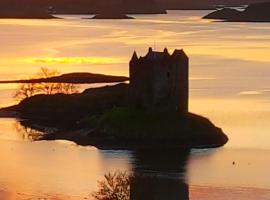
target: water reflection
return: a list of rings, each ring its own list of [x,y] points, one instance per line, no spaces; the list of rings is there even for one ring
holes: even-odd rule
[[[90,196],[97,200],[144,200],[142,199],[151,200],[165,200],[163,199],[172,200],[189,200],[189,188],[185,179],[187,162],[190,154],[190,149],[152,149],[140,149],[133,152],[132,159],[132,163],[130,171],[112,171],[105,174],[103,180],[98,181],[98,190],[92,193]],[[27,122],[21,121],[16,123],[17,130],[26,138],[32,141],[38,140],[42,137],[41,132],[27,126]]]
[[[24,121],[25,120],[19,120],[12,118],[1,118],[0,121],[0,128],[1,126],[0,133],[0,142],[8,140],[11,141],[27,141],[31,142],[40,140],[44,134],[44,132],[40,129],[38,129],[33,126],[27,126]]]
[[[140,149],[133,152],[132,159],[132,163],[130,171],[112,171],[105,174],[103,180],[98,181],[98,190],[90,195],[97,200],[144,200],[142,199],[151,200],[161,200],[165,199],[170,200],[189,200],[189,188],[185,179],[187,162],[190,154],[190,149],[152,149]],[[42,137],[42,133],[34,129],[27,126],[27,122],[21,121],[16,123],[17,131],[21,133],[23,137],[31,141],[39,140]]]
[[[132,172],[129,175],[125,172],[118,171],[113,173],[106,174],[104,180],[99,182],[99,190],[93,193],[93,197],[97,200],[148,200],[189,200],[189,189],[185,181],[186,164],[191,150],[183,149],[172,149],[168,150],[160,149],[145,149],[143,150],[137,150],[134,154],[134,160]]]
[[[193,200],[245,200],[270,200],[270,180],[266,175],[269,171],[270,162],[269,149],[246,149],[242,148],[236,149],[227,147],[213,150],[193,150],[189,155],[189,150],[150,150],[150,149],[131,151],[99,150],[93,147],[81,147],[65,141],[35,142],[28,142],[22,141],[22,134],[17,132],[14,127],[15,119],[0,119],[0,161],[0,199],[6,200],[35,199],[55,199],[72,200],[93,199],[92,192],[100,189],[97,185],[97,180],[104,180],[103,175],[109,172],[113,173],[119,170],[135,177],[129,185],[131,193],[127,198],[154,200],[164,199]],[[256,132],[257,138],[253,138],[255,143],[258,138],[259,132]],[[246,139],[242,137],[241,141]]]
[[[14,127],[18,134],[20,135],[21,139],[25,140],[26,141],[36,141],[41,139],[43,134],[43,133],[39,131],[23,124],[25,123],[22,121],[15,121],[14,123]]]

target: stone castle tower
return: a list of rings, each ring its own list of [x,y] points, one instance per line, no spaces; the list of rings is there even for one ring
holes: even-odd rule
[[[146,56],[138,58],[137,54],[135,51],[130,62],[130,100],[131,106],[136,107],[147,108],[145,109],[162,110],[177,111],[181,113],[188,113],[189,79],[189,59],[183,50],[175,50],[171,55],[165,47],[164,52],[157,52],[149,48],[149,51]]]

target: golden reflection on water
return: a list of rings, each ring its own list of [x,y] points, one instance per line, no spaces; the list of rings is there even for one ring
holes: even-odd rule
[[[225,133],[229,136],[230,140],[225,146],[227,148],[244,148],[265,149],[269,149],[270,145],[270,137],[268,131],[270,128],[269,120],[270,118],[270,103],[263,98],[254,97],[252,98],[244,98],[243,99],[239,98],[232,99],[230,98],[197,98],[191,99],[190,104],[190,110],[195,113],[200,114],[208,118],[217,126],[222,128]]]
[[[248,188],[242,187],[244,188],[239,188],[227,187],[229,188],[215,187],[196,186],[192,186],[191,188],[190,186],[190,199],[194,199],[194,200],[198,199],[203,200],[221,200],[225,199],[236,200],[249,200],[254,199],[254,200],[258,199],[262,199],[266,200],[270,198],[269,190],[265,189],[257,188]]]
[[[64,141],[46,142],[32,142],[33,136],[37,131],[26,129],[18,125],[14,119],[0,119],[1,128],[0,133],[0,147],[1,145],[0,158],[1,162],[0,169],[0,195],[1,199],[13,200],[22,199],[36,199],[40,198],[55,199],[80,199],[83,197],[88,197],[89,192],[96,188],[96,180],[98,180],[109,170],[118,169],[129,170],[129,162],[126,155],[122,155],[121,158],[114,159],[114,154],[108,154],[104,159],[104,154],[93,147],[81,147],[71,142]]]
[[[202,55],[211,57],[244,60],[260,62],[269,62],[269,33],[270,29],[266,24],[224,23],[214,23],[208,20],[199,19],[208,11],[186,12],[188,11],[169,11],[170,15],[146,16],[148,15],[137,16],[137,20],[122,21],[104,20],[99,21],[83,20],[77,17],[64,16],[65,20],[1,20],[0,23],[3,28],[0,34],[0,43],[7,48],[0,50],[0,73],[10,72],[18,77],[29,76],[42,66],[49,65],[64,72],[79,71],[87,71],[112,74],[127,74],[127,63],[133,51],[137,50],[140,54],[144,54],[149,45],[158,49],[162,49],[167,46],[171,51],[176,48],[185,48],[186,52],[191,56]],[[67,63],[73,64],[73,67],[62,66]],[[113,65],[109,67],[102,66],[109,64]],[[221,67],[227,66],[224,62]]]
[[[158,151],[136,151],[132,157],[129,152],[121,151],[100,151],[93,147],[81,147],[71,142],[65,141],[43,142],[31,142],[27,141],[25,135],[30,132],[24,128],[19,131],[14,125],[15,119],[1,119],[0,142],[1,147],[0,156],[1,163],[0,168],[0,198],[9,200],[46,198],[44,199],[91,199],[91,193],[97,190],[98,180],[103,180],[103,175],[109,172],[114,172],[118,170],[130,172],[156,174],[153,179],[142,179],[138,175],[136,188],[137,192],[141,192],[148,188],[158,187],[158,194],[165,195],[168,190],[167,186],[170,185],[170,191],[176,190],[180,193],[175,193],[175,195],[181,195],[178,186],[181,186],[181,193],[185,194],[189,193],[189,200],[219,199],[223,200],[229,195],[231,200],[245,199],[249,193],[255,199],[254,193],[263,200],[268,200],[270,184],[267,174],[270,161],[265,155],[269,154],[269,150],[251,149],[242,148],[238,149],[234,147],[201,151],[197,150],[193,150],[189,160],[182,159],[181,152],[172,154]],[[174,180],[166,179],[167,175],[173,174]],[[181,180],[176,179],[174,177],[181,177]],[[185,179],[188,186],[183,182]],[[149,187],[145,187],[148,183]]]
[[[250,187],[247,192],[243,189],[247,197],[258,196],[253,199],[264,198],[270,187],[268,175],[270,160],[265,156],[269,154],[269,126],[270,112],[269,93],[270,27],[266,24],[226,23],[213,23],[208,20],[201,20],[200,16],[205,15],[206,11],[173,11],[168,15],[148,16],[144,15],[138,16],[138,20],[128,21],[89,21],[70,16],[63,20],[0,20],[1,27],[0,42],[3,47],[0,51],[0,79],[30,78],[41,67],[55,68],[63,73],[79,71],[120,75],[128,75],[128,61],[133,51],[137,50],[140,55],[144,55],[150,45],[159,50],[168,47],[171,51],[176,48],[184,48],[191,58],[191,92],[190,111],[209,117],[218,126],[222,127],[225,133],[229,134],[230,140],[224,149],[193,157],[188,165],[188,181],[190,189],[190,199],[197,200],[211,199],[206,194],[213,194],[212,199],[218,200],[222,192],[224,196],[239,192],[230,190],[230,187],[243,186]],[[52,199],[77,199],[88,198],[91,191],[97,188],[96,181],[101,179],[106,172],[118,169],[129,170],[131,166],[128,154],[102,152],[92,148],[83,148],[62,141],[29,143],[21,139],[28,138],[14,128],[14,121],[9,119],[1,120],[0,141],[1,150],[0,155],[0,198],[12,199],[37,197]],[[1,95],[0,106],[14,102],[10,98],[15,85],[0,85]],[[236,166],[232,166],[232,161],[236,161]]]
[[[211,187],[224,188],[248,188],[252,189],[253,188],[264,189],[268,190],[268,196],[270,193],[270,182],[269,178],[266,178],[268,169],[267,169],[270,163],[270,159],[267,155],[270,153],[269,150],[241,149],[231,149],[226,148],[222,149],[218,149],[194,154],[192,158],[188,164],[188,171],[187,175],[190,185],[207,186]]]

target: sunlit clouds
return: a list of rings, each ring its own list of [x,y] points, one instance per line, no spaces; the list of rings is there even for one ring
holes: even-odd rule
[[[112,64],[119,64],[126,63],[127,61],[127,59],[114,57],[46,57],[42,58],[31,58],[25,59],[26,62],[33,63],[55,64],[93,64],[97,65]]]
[[[260,91],[243,91],[238,94],[240,95],[260,95],[263,93]]]

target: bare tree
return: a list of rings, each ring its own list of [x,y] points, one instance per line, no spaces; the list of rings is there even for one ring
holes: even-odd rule
[[[37,87],[38,92],[50,95],[53,94],[62,92],[60,90],[61,86],[60,88],[61,83],[39,83],[39,85]],[[55,70],[56,69],[51,70],[47,68],[42,67],[40,71],[40,72],[35,75],[35,78],[44,78],[44,79],[59,75],[60,73],[59,71]]]
[[[67,83],[60,83],[60,86],[57,87],[59,87],[58,91],[60,91],[60,93],[68,94],[72,94],[77,92],[77,86],[75,84]]]
[[[69,83],[46,83],[42,82],[44,83],[24,83],[20,84],[14,95],[14,98],[21,100],[27,98],[28,98],[37,94],[45,94],[50,95],[59,93],[70,94],[78,92],[77,90],[77,86],[75,84]],[[60,74],[57,70],[51,70],[47,68],[42,67],[39,73],[38,73],[31,79],[35,79],[44,78],[44,79],[56,76]]]
[[[25,84],[20,84],[14,95],[14,98],[19,99],[23,99],[28,98],[32,96],[36,93],[37,84],[33,83],[23,83]]]

